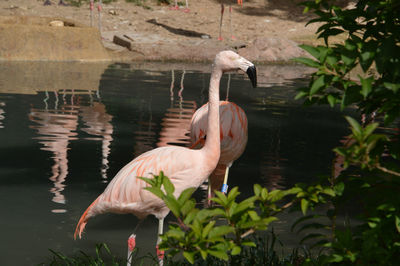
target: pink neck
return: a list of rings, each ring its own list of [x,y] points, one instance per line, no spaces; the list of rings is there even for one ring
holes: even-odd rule
[[[220,80],[222,75],[222,71],[214,66],[211,74],[209,90],[208,116],[208,124],[204,149],[206,153],[206,156],[218,156],[217,162],[219,160],[220,152],[220,132],[219,109],[219,88]]]

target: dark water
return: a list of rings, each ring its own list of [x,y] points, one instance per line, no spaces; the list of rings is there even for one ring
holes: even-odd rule
[[[80,249],[93,254],[95,243],[106,242],[114,253],[125,256],[127,239],[137,222],[135,216],[107,214],[91,219],[88,224],[83,240],[73,241],[73,234],[77,221],[85,209],[102,191],[118,170],[136,156],[154,147],[174,144],[184,146],[188,144],[187,132],[191,116],[196,109],[207,101],[209,66],[197,65],[140,65],[118,64],[113,65],[66,63],[1,63],[0,69],[0,228],[2,243],[0,250],[0,261],[2,265],[30,265],[47,261],[51,254],[49,248],[70,255]],[[252,192],[252,183],[259,183],[271,188],[286,188],[298,182],[312,182],[318,175],[330,173],[332,155],[330,151],[348,131],[341,113],[325,107],[303,108],[300,102],[293,100],[296,88],[305,85],[306,81],[301,79],[306,71],[300,67],[290,66],[264,66],[259,69],[259,88],[253,89],[246,76],[239,74],[225,75],[221,83],[221,98],[225,99],[229,86],[229,100],[239,104],[247,113],[249,124],[249,140],[245,152],[232,166],[229,179],[230,187],[239,186],[244,195]],[[157,220],[150,216],[141,226],[137,235],[137,245],[143,253],[153,252],[156,240]],[[287,226],[294,219],[290,215],[275,226],[283,238],[294,244],[296,237],[287,233]]]

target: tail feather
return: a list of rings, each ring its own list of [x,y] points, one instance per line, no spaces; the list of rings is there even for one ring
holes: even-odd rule
[[[88,213],[99,200],[99,196],[95,201],[91,203],[91,204],[86,210],[80,218],[75,230],[74,237],[75,241],[77,237],[78,234],[80,239],[81,239],[81,236],[84,229],[86,225],[88,220],[91,217],[87,217],[88,215]]]

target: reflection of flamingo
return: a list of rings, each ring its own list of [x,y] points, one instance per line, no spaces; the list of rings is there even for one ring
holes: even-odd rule
[[[262,159],[260,165],[260,170],[261,176],[265,181],[265,185],[268,189],[272,190],[277,189],[283,189],[282,182],[283,184],[282,168],[283,170],[282,164],[284,164],[287,160],[281,156],[280,149],[280,133],[278,128],[278,132],[267,132],[265,133],[268,137],[263,138],[266,140],[270,140],[269,144],[270,148],[264,147],[262,150]]]
[[[139,111],[140,115],[139,115],[137,123],[139,127],[138,130],[134,131],[135,142],[134,153],[134,157],[135,157],[147,151],[151,150],[154,146],[156,135],[155,129],[156,123],[152,121],[152,99],[150,98],[148,102],[142,99],[139,104]],[[146,116],[148,112],[148,117]]]
[[[90,106],[81,106],[81,111],[82,119],[87,127],[81,130],[91,135],[100,136],[102,141],[102,163],[101,174],[104,182],[107,182],[108,156],[110,152],[110,145],[112,141],[113,127],[111,123],[112,116],[107,113],[104,104],[99,102],[95,102]],[[94,140],[98,140],[97,138]]]
[[[147,185],[138,176],[151,178],[154,174],[158,174],[162,170],[171,180],[175,187],[175,196],[179,195],[184,189],[191,187],[199,187],[208,177],[215,168],[220,157],[219,100],[219,83],[223,73],[232,70],[241,70],[247,72],[254,85],[255,81],[255,68],[253,64],[231,51],[223,51],[216,55],[211,75],[209,90],[209,105],[207,139],[203,148],[198,150],[194,150],[179,146],[160,147],[147,152],[136,158],[120,170],[104,191],[88,208],[79,220],[74,236],[81,235],[89,218],[105,212],[128,213],[133,213],[141,220],[151,213],[159,219],[158,235],[162,235],[163,227],[163,221],[169,210],[165,203],[150,192],[143,189]],[[134,249],[135,235],[130,237],[130,249]],[[161,264],[163,260],[162,252],[157,252]],[[160,237],[157,238],[157,251]]]
[[[178,100],[175,104],[176,106],[174,107],[174,90],[173,92],[174,84],[174,71],[172,71],[172,77],[170,89],[171,104],[170,108],[168,108],[162,123],[162,129],[160,133],[160,138],[157,144],[158,147],[166,146],[171,145],[185,145],[189,144],[189,137],[188,137],[190,121],[193,114],[196,109],[196,105],[195,101],[185,101],[182,94],[184,89],[184,83],[185,69],[182,74],[180,85],[180,89],[178,92]]]
[[[6,119],[5,118],[4,113],[5,115],[5,111],[2,109],[0,109],[0,128],[4,128],[3,123],[2,125],[2,120]],[[4,102],[0,102],[0,107],[4,107],[5,105],[5,103]]]
[[[36,137],[44,147],[40,149],[53,152],[54,165],[52,167],[52,175],[49,179],[54,182],[54,188],[50,189],[50,191],[55,194],[52,200],[57,203],[65,204],[65,198],[62,192],[64,189],[65,185],[63,184],[68,174],[68,161],[67,156],[68,146],[70,141],[76,139],[76,131],[78,123],[78,115],[77,106],[71,105],[62,105],[60,109],[50,110],[44,110],[32,108],[28,118],[37,124],[30,127],[37,130],[39,137]],[[56,209],[52,212],[65,212],[65,209]],[[55,93],[57,99],[55,103],[58,104],[58,94]],[[44,102],[47,104],[47,97]]]

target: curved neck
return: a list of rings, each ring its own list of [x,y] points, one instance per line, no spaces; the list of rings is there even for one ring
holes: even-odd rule
[[[210,80],[209,91],[208,114],[207,123],[208,121],[207,134],[206,132],[207,137],[205,142],[204,149],[208,156],[214,155],[220,157],[220,132],[219,109],[219,88],[220,80],[222,75],[222,71],[214,66],[213,67]]]

